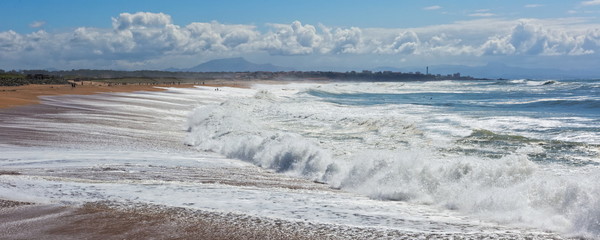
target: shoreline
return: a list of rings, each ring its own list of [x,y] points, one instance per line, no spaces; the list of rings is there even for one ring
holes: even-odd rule
[[[0,225],[0,238],[23,239],[36,239],[43,235],[45,239],[206,239],[366,239],[446,239],[453,238],[455,234],[451,232],[427,232],[371,227],[331,224],[298,220],[290,220],[256,216],[232,212],[217,212],[195,209],[147,204],[127,204],[108,202],[89,202],[79,206],[70,206],[51,204],[37,204],[0,200],[0,217],[3,221]],[[528,233],[524,235],[517,232],[479,233],[475,232],[463,234],[460,238],[467,239],[564,239],[551,233]]]
[[[35,239],[44,236],[50,239],[145,239],[149,238],[164,239],[412,239],[421,238],[444,239],[456,237],[467,239],[495,238],[502,239],[562,239],[559,235],[537,231],[515,230],[460,223],[452,226],[441,221],[417,220],[390,218],[386,221],[397,221],[398,227],[379,227],[375,225],[357,225],[334,222],[324,222],[299,217],[295,218],[239,212],[235,210],[225,211],[190,200],[192,204],[166,205],[145,199],[138,202],[125,199],[115,202],[105,199],[74,203],[57,201],[50,204],[38,204],[28,198],[11,198],[17,200],[32,201],[32,203],[4,201],[0,197],[0,238]],[[324,191],[332,191],[325,185],[298,180],[283,179],[276,173],[252,167],[255,171],[229,167],[201,168],[178,163],[172,166],[163,164],[160,157],[153,159],[146,157],[142,165],[131,165],[129,161],[105,163],[98,161],[96,165],[67,168],[47,169],[43,167],[17,168],[13,171],[0,171],[0,175],[46,176],[50,179],[67,178],[74,182],[123,180],[176,182],[183,179],[187,182],[207,184],[257,188],[269,193],[268,189],[279,189],[286,187],[293,190],[307,186],[313,186]],[[14,128],[14,135],[9,131],[4,131],[7,140],[39,146],[34,143],[62,143],[65,139],[57,138],[55,130],[64,130],[68,128],[59,128],[32,130],[26,127]],[[42,111],[63,111],[63,105],[50,105],[45,101],[41,104],[5,111],[6,119],[13,119],[16,113],[26,115]],[[165,146],[165,142],[176,143],[177,148],[166,146],[169,150],[179,150],[185,148],[178,142],[169,140],[167,135],[159,133],[155,137],[133,133],[129,135],[116,135],[130,139],[139,139],[144,136],[158,141],[152,141],[147,150],[153,149],[157,146]],[[425,231],[413,230],[409,226],[421,226],[416,224],[437,224],[439,228],[459,226],[465,228],[481,229],[486,231],[446,231],[429,228]],[[103,147],[102,137],[112,140],[111,131],[93,135],[98,144],[110,154],[114,142]],[[67,122],[75,126],[79,123],[112,125],[106,119],[90,121],[72,122],[52,117],[39,120]],[[73,131],[80,128],[69,129],[69,137],[77,140],[76,144],[85,145],[86,139],[77,137],[87,135],[88,132]],[[88,96],[64,96],[56,102],[81,104],[78,100]],[[95,190],[84,191],[76,190],[70,192],[63,186],[48,191],[60,191],[64,194],[95,193]],[[137,120],[134,125],[121,125],[121,127],[142,128],[153,125],[153,120],[140,125]],[[211,87],[222,87],[226,83],[231,87],[240,87],[227,81],[201,85]],[[228,89],[222,93],[208,90],[203,92],[226,96],[242,89]],[[111,99],[125,97],[116,94],[105,98],[100,96],[99,101],[113,103]],[[266,81],[244,81],[247,85],[277,83]],[[104,154],[100,157],[113,159],[115,155]],[[37,141],[18,140],[32,136]],[[199,93],[193,96],[203,97],[210,94]],[[116,123],[120,122],[121,117],[112,119]],[[75,160],[67,158],[61,153],[63,160]],[[59,164],[50,161],[48,166]],[[167,105],[161,109],[169,108],[175,105]],[[137,145],[127,146],[136,150]],[[23,155],[9,158],[18,159]]]
[[[43,85],[35,84],[19,86],[0,86],[0,109],[3,109],[40,103],[39,96],[70,95],[89,95],[114,92],[115,93],[143,91],[165,91],[165,88],[192,88],[195,86],[220,87],[230,87],[247,88],[253,83],[257,81],[240,81],[218,80],[204,81],[205,84],[197,84],[188,82],[184,82],[175,84],[118,84],[95,81],[84,81],[76,83],[75,87],[68,85],[51,85],[53,84]]]

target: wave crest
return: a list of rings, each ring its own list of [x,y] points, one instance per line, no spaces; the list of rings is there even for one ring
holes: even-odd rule
[[[188,122],[190,132],[186,140],[186,144],[198,147],[203,150],[217,152],[231,158],[247,161],[264,168],[273,169],[278,172],[289,173],[317,180],[321,180],[331,160],[331,154],[311,141],[297,134],[271,131],[254,122],[248,113],[243,109],[235,106],[243,103],[227,102],[218,106],[201,107],[194,110]]]

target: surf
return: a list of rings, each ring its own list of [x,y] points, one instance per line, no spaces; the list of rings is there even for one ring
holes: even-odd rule
[[[399,201],[413,204],[433,206],[499,222],[503,224],[534,227],[567,233],[598,237],[600,217],[600,189],[593,183],[600,180],[600,170],[592,150],[598,146],[587,143],[557,141],[547,136],[540,138],[522,135],[518,132],[502,133],[493,128],[489,130],[472,125],[471,115],[442,106],[425,107],[396,102],[376,104],[369,104],[370,99],[356,86],[340,83],[323,85],[292,85],[283,90],[277,86],[256,86],[258,94],[228,100],[220,104],[197,108],[189,117],[188,126],[190,130],[185,143],[206,151],[213,151],[282,173],[329,184],[333,188],[358,193],[380,201]],[[430,122],[432,110],[439,111],[433,115],[455,116],[453,122],[444,122],[449,131],[433,128],[438,122]],[[568,162],[558,161],[566,148],[573,152],[581,150],[585,160]],[[363,83],[360,87],[367,85],[371,95],[378,92],[389,93],[389,83],[384,89],[380,85]],[[350,105],[330,98],[347,98],[356,99]],[[402,83],[402,87],[414,88],[425,83]],[[512,121],[523,121],[529,118],[512,118]]]

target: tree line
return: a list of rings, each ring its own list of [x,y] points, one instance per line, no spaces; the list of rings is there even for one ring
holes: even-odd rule
[[[64,78],[56,75],[35,73],[37,74],[26,74],[22,72],[12,71],[5,72],[4,70],[0,70],[0,86],[18,86],[32,84],[71,84]]]
[[[9,86],[28,84],[68,84],[68,80],[99,80],[128,78],[149,79],[157,79],[162,81],[185,80],[197,81],[223,79],[240,80],[300,80],[304,79],[313,80],[332,80],[355,81],[409,81],[414,80],[418,81],[441,80],[472,80],[479,79],[468,76],[463,76],[459,73],[445,75],[416,72],[368,71],[366,70],[360,72],[352,71],[345,72],[323,71],[292,71],[270,72],[263,71],[251,72],[179,72],[147,70],[129,71],[107,70],[83,69],[61,70],[56,71],[40,70],[32,70],[12,71],[6,72],[0,69],[0,85]]]

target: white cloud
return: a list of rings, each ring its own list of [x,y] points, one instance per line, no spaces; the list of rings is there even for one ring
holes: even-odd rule
[[[334,46],[332,53],[361,53],[363,48],[364,50],[363,41],[362,31],[360,28],[352,27],[347,29],[338,28],[334,31],[331,39]]]
[[[184,45],[180,50],[186,53],[196,53],[209,51],[218,52],[245,49],[251,49],[255,47],[252,45],[259,35],[254,26],[246,25],[227,25],[216,22],[206,23],[200,23],[196,22],[188,25],[184,28],[180,30],[185,37],[184,41]]]
[[[320,47],[323,37],[318,34],[316,28],[313,26],[308,24],[304,25],[298,21],[294,21],[291,25],[277,24],[272,24],[273,31],[266,34],[264,43],[260,43],[263,45],[262,49],[267,50],[269,53],[277,55],[287,55],[310,54]]]
[[[414,59],[431,57],[441,61],[458,57],[471,58],[490,56],[570,56],[600,54],[600,32],[598,25],[589,24],[585,18],[507,20],[503,19],[483,18],[447,24],[408,29],[377,29],[371,28],[314,26],[296,21],[286,24],[269,24],[265,30],[259,31],[256,26],[224,24],[217,22],[194,22],[184,26],[175,24],[168,14],[139,12],[141,13],[124,13],[112,19],[112,28],[105,29],[81,27],[69,32],[49,33],[42,30],[28,34],[21,34],[14,31],[0,32],[0,68],[24,66],[62,67],[123,68],[143,68],[147,66],[162,68],[172,67],[179,58],[179,64],[189,64],[190,60],[242,55],[301,56],[308,58],[317,56],[342,58],[352,56],[385,56],[391,59],[398,57]],[[487,8],[472,13],[492,16]]]
[[[424,7],[423,10],[438,10],[442,8],[442,7],[438,5],[434,5],[432,6]]]
[[[600,5],[600,0],[588,0],[590,1],[585,1],[581,2],[581,5],[587,6]]]
[[[509,42],[509,37],[505,36],[505,37],[494,36],[496,37],[492,37],[482,45],[481,50],[481,54],[486,55],[507,55],[514,54],[516,50],[514,46]]]
[[[535,8],[542,7],[545,5],[541,4],[528,4],[523,7],[528,8]]]
[[[476,12],[478,13],[473,13],[468,15],[468,16],[475,17],[490,17],[495,16],[495,14],[487,12]]]
[[[394,38],[392,42],[386,45],[383,45],[374,51],[378,53],[391,54],[400,54],[405,55],[412,54],[416,53],[421,44],[421,42],[417,34],[413,31],[406,31],[399,34]]]
[[[496,15],[496,14],[489,12],[492,10],[488,9],[477,9],[479,10],[475,10],[474,13],[469,14],[468,16],[475,17],[491,17]]]
[[[600,29],[595,29],[587,32],[584,39],[581,48],[587,51],[594,51],[594,49],[596,49],[600,48]]]
[[[122,30],[136,28],[160,27],[165,26],[171,24],[172,21],[170,16],[166,14],[162,13],[139,12],[134,14],[128,13],[121,13],[118,18],[113,18],[113,28],[118,30]]]
[[[6,32],[0,32],[0,48],[1,52],[12,52],[19,51],[21,47],[20,47],[23,42],[22,37],[23,36],[11,30],[10,30]]]
[[[490,38],[481,48],[482,54],[488,55],[501,54],[531,55],[544,56],[569,55],[583,55],[592,54],[597,51],[600,45],[595,42],[594,32],[590,32],[582,34],[574,34],[562,29],[547,29],[529,21],[521,21],[514,27],[509,35]],[[587,39],[588,42],[586,46],[584,41]]]
[[[43,21],[35,21],[31,23],[28,25],[32,28],[39,28],[45,25],[47,23]]]

